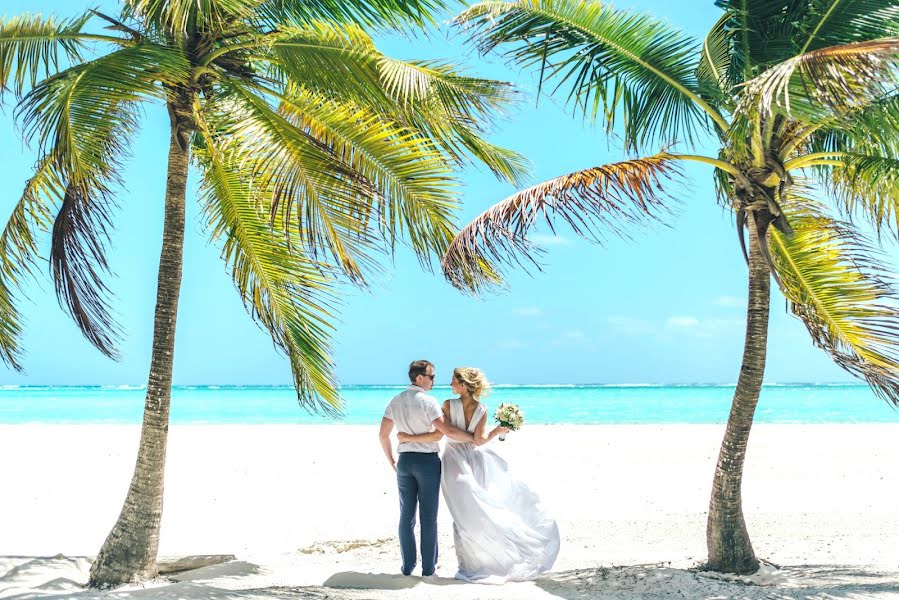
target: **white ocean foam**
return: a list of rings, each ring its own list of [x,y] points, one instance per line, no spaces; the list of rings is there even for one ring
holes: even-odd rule
[[[611,388],[649,388],[668,387],[662,384],[648,383],[620,383],[616,384],[603,384],[598,387]]]
[[[493,389],[502,388],[571,388],[592,387],[591,385],[571,384],[492,384]]]

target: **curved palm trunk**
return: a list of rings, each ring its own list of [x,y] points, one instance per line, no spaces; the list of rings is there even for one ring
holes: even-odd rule
[[[749,292],[747,314],[747,326],[742,364],[715,472],[707,526],[708,569],[723,572],[745,574],[757,571],[759,564],[752,547],[743,517],[741,491],[743,467],[749,435],[762,385],[765,365],[770,297],[770,275],[768,266],[761,253],[754,217],[750,212],[748,221],[749,239]]]
[[[92,587],[106,587],[156,577],[158,573],[156,565],[163,500],[164,472],[168,427],[177,310],[182,272],[186,187],[189,159],[189,120],[184,121],[185,110],[183,101],[180,109],[170,106],[172,126],[167,177],[163,241],[158,276],[157,300],[155,311],[152,355],[138,456],[130,487],[121,513],[92,565],[88,584]]]

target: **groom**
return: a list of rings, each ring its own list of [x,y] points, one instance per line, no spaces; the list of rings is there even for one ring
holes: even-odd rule
[[[471,441],[471,435],[446,423],[440,406],[436,399],[427,393],[434,386],[435,370],[433,364],[425,359],[410,363],[408,374],[411,384],[408,388],[393,398],[386,408],[380,427],[379,438],[384,452],[397,475],[400,503],[399,538],[401,549],[403,575],[410,575],[416,564],[416,542],[414,532],[416,507],[419,507],[421,535],[422,576],[434,575],[438,554],[437,531],[437,518],[441,470],[438,441],[400,443],[398,447],[399,460],[395,461],[390,437],[395,425],[400,432],[415,435],[437,431],[458,441]]]

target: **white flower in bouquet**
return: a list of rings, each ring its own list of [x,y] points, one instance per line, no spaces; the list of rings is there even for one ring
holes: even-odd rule
[[[524,423],[524,414],[517,405],[508,403],[501,403],[497,408],[495,414],[495,420],[502,426],[507,428],[511,431],[518,431]],[[505,435],[499,435],[501,441],[505,439]]]

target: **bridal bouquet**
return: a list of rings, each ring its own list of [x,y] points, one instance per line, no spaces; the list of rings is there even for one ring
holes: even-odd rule
[[[512,431],[516,431],[520,429],[524,422],[524,414],[516,404],[502,403],[497,407],[495,414],[495,419],[501,426],[506,427]],[[499,438],[501,441],[505,439],[505,435],[500,435]]]

